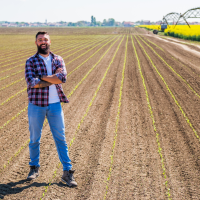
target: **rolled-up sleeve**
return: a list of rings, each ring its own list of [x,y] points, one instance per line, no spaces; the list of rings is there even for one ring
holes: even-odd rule
[[[58,68],[62,68],[64,70],[60,73],[57,73],[56,76],[63,82],[61,83],[65,83],[67,78],[67,73],[64,61],[60,56],[59,61],[59,63]]]
[[[28,88],[32,88],[36,85],[41,81],[39,78],[36,78],[35,73],[33,66],[33,62],[32,64],[31,60],[27,60],[26,62],[25,69],[25,77],[27,84]]]

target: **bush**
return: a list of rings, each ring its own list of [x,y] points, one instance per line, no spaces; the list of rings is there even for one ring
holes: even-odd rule
[[[171,31],[170,36],[173,36],[174,38],[174,32],[172,32]]]
[[[196,35],[192,35],[191,38],[193,41],[196,41]]]
[[[178,37],[178,34],[176,33],[175,32],[174,37]]]
[[[200,35],[198,35],[197,37],[196,35],[196,40],[199,41],[200,41]]]
[[[190,34],[188,37],[188,40],[192,40],[192,38]]]
[[[183,34],[179,34],[179,38],[183,39]]]

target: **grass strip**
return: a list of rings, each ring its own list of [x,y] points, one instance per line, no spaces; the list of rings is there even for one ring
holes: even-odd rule
[[[80,51],[88,47],[93,45],[94,44],[98,42],[94,42],[95,43],[89,44],[90,45],[84,46],[84,48],[80,49],[77,51],[65,57],[62,58],[65,59],[77,53]],[[92,49],[106,41],[106,40],[109,40],[110,38],[107,38],[96,45],[94,47],[92,47]],[[98,41],[99,42],[99,41]],[[83,46],[83,45],[82,46]]]
[[[115,134],[112,148],[111,155],[110,154],[111,162],[110,164],[108,176],[106,182],[105,180],[106,186],[106,191],[104,195],[104,198],[105,200],[108,192],[109,186],[108,188],[110,178],[111,178],[112,169],[114,157],[114,153],[115,145],[117,140],[117,136],[118,128],[120,117],[121,103],[123,87],[124,79],[125,69],[126,65],[127,51],[128,37],[130,36],[127,36],[125,52],[124,63],[122,72],[122,76],[120,90],[118,104],[118,110],[116,118],[115,130]]]
[[[4,105],[6,103],[11,100],[11,99],[15,97],[19,94],[20,94],[28,89],[26,88],[25,88],[21,90],[16,93],[10,97],[0,104],[0,106]]]
[[[146,40],[152,44],[157,47],[164,52],[164,50],[160,47],[146,38],[143,36],[143,37],[139,35],[137,36]]]
[[[12,83],[1,88],[0,87],[0,91],[5,89],[6,88],[7,88],[23,80],[25,80],[25,78],[20,78],[22,79],[19,79],[13,82]]]
[[[160,77],[164,83],[168,91],[172,97],[179,109],[184,117],[186,121],[189,125],[193,131],[197,139],[200,141],[199,135],[198,135],[196,130],[194,128],[186,114],[178,102],[170,89],[168,85],[164,79],[163,77],[158,70],[149,56],[146,52],[145,50],[137,39],[136,37],[136,39],[143,50],[150,61],[152,65]]]
[[[24,71],[24,70],[25,69],[21,70],[11,74],[12,75],[8,75],[4,77],[0,78],[0,82],[1,81],[5,79],[15,75]]]
[[[150,117],[151,117],[154,130],[154,131],[156,135],[156,140],[158,147],[158,151],[161,161],[161,162],[163,173],[162,173],[164,177],[165,181],[165,187],[167,191],[168,200],[171,200],[170,195],[171,197],[169,190],[170,192],[170,188],[168,187],[168,183],[166,173],[165,167],[164,160],[162,153],[162,150],[159,139],[159,133],[157,131],[156,126],[152,109],[147,89],[145,82],[145,80],[142,71],[139,58],[134,43],[132,36],[131,37],[132,43],[134,50],[138,63],[138,64],[140,75],[142,79],[143,85],[145,92],[147,103],[149,109]],[[152,61],[146,53],[146,51],[142,48],[150,60],[153,65],[153,63]],[[138,43],[140,43],[139,42],[136,37],[137,36],[134,36],[136,39]]]
[[[200,75],[198,74],[197,74],[188,67],[180,62],[181,61],[177,61],[179,60],[169,54],[172,58],[184,67],[191,72],[199,77],[200,77]],[[151,43],[157,46],[158,48],[159,46],[152,42]],[[163,50],[163,52],[167,53],[166,52],[166,51]],[[147,39],[143,37],[143,39],[146,39],[147,41]],[[150,42],[149,39],[148,41]]]
[[[155,54],[169,67],[172,71],[173,72],[180,78],[181,78],[182,81],[191,89],[194,94],[200,98],[199,94],[195,91],[185,79],[172,68],[159,54],[149,45],[142,39],[140,38]]]

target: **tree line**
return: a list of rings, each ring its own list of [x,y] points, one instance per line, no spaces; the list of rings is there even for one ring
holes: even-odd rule
[[[108,20],[104,19],[103,22],[97,21],[96,22],[96,18],[93,16],[91,16],[91,22],[90,26],[115,26],[116,25],[115,20],[116,19],[110,18]]]

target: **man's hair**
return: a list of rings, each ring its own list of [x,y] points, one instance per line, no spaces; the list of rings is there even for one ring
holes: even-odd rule
[[[37,41],[37,36],[41,34],[43,35],[47,34],[45,35],[49,35],[48,32],[44,31],[39,31],[36,35],[36,39]]]

